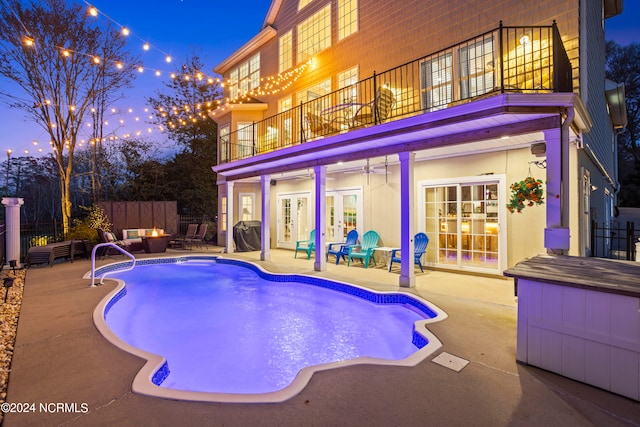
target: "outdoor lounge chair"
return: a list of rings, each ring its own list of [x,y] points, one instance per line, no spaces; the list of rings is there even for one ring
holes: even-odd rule
[[[182,236],[178,236],[174,239],[169,241],[168,244],[169,247],[180,247],[184,249],[185,247],[184,243],[186,239],[191,239],[195,238],[198,228],[198,224],[192,223],[188,225],[186,233]]]
[[[297,252],[302,251],[307,253],[307,259],[310,259],[311,253],[315,251],[315,229],[311,230],[310,235],[308,240],[302,240],[296,242],[296,247],[295,251],[294,258],[297,258]]]
[[[191,238],[185,238],[183,241],[183,248],[186,249],[186,246],[189,245],[191,249],[195,244],[200,248],[204,244],[207,249],[206,244],[204,239],[208,228],[208,224],[202,223],[199,227],[197,233]]]
[[[328,262],[328,256],[333,254],[336,258],[336,265],[338,265],[341,258],[346,261],[350,245],[356,245],[358,240],[358,233],[355,229],[348,232],[345,243],[330,243],[327,250],[326,259]]]
[[[414,264],[417,264],[420,268],[421,272],[424,272],[421,262],[421,257],[426,251],[429,240],[428,236],[424,233],[417,233],[414,238]],[[389,273],[391,270],[393,262],[401,263],[401,258],[400,249],[393,249],[391,255],[389,265]]]
[[[370,102],[365,104],[361,104],[354,114],[352,121],[354,127],[380,123],[385,120],[390,116],[393,104],[395,103],[395,97],[392,91],[388,88],[383,86],[379,88],[376,92],[375,98]]]
[[[320,136],[329,135],[337,133],[341,131],[341,128],[335,127],[333,123],[325,121],[323,118],[315,114],[308,112],[306,115],[306,119],[308,126],[308,128],[314,136]]]
[[[365,268],[368,268],[369,262],[371,259],[375,265],[375,258],[373,257],[374,249],[378,246],[379,234],[375,231],[369,229],[363,236],[361,245],[352,245],[348,247],[348,253],[347,257],[348,265],[349,267],[351,259],[359,259],[363,261]]]

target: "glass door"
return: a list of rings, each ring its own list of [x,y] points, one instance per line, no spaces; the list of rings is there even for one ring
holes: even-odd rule
[[[362,206],[362,189],[353,189],[351,190],[341,190],[327,191],[326,196],[326,242],[343,242],[350,231],[356,228],[361,234]]]
[[[297,194],[282,194],[277,196],[277,247],[282,248],[295,249],[295,245],[298,240],[307,240],[312,227],[310,203],[310,193],[299,193]]]
[[[431,238],[427,253],[427,263],[461,269],[469,269],[501,271],[502,267],[501,246],[500,242],[503,237],[500,231],[500,209],[499,194],[500,182],[496,181],[453,183],[446,185],[432,185],[423,187],[424,207],[424,229]]]

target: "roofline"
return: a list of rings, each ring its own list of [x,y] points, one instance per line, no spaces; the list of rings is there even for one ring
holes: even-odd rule
[[[277,36],[277,30],[271,26],[266,26],[255,36],[213,69],[217,74],[223,74],[233,67],[237,63],[252,53]]]
[[[273,0],[263,23],[263,28],[268,26],[272,26],[283,2],[283,0]]]
[[[604,0],[604,15],[605,19],[611,18],[611,17],[619,15],[623,12],[623,0]]]

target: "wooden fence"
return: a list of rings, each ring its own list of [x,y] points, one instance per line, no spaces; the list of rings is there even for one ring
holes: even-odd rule
[[[118,234],[124,229],[141,228],[155,228],[162,229],[167,233],[173,234],[178,232],[178,226],[177,201],[149,201],[145,202],[131,201],[102,201],[97,203],[105,212],[112,224],[112,230]]]

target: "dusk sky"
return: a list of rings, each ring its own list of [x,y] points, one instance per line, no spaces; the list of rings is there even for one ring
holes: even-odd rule
[[[236,2],[214,2],[210,0],[166,0],[162,1],[140,0],[95,0],[91,2],[101,13],[96,19],[103,24],[108,22],[106,15],[117,23],[130,29],[132,33],[128,47],[133,54],[141,54],[145,67],[162,70],[163,76],[157,77],[150,71],[137,76],[134,89],[127,92],[126,99],[117,103],[118,110],[126,111],[113,118],[112,123],[122,118],[125,123],[116,133],[120,135],[139,131],[151,141],[166,142],[166,136],[157,130],[147,131],[154,126],[147,123],[149,113],[144,113],[146,97],[154,96],[157,90],[163,87],[163,79],[195,49],[201,56],[205,65],[203,72],[213,74],[212,68],[244,44],[260,30],[270,4],[270,0],[251,1],[251,7],[243,7],[240,14]],[[26,122],[22,111],[8,108],[5,97],[0,97],[0,126],[3,130],[0,139],[0,148],[2,154],[8,149],[13,150],[15,156],[25,155],[25,150],[29,150],[29,155],[37,155],[40,148],[45,155],[51,151],[47,134],[38,125]],[[640,0],[625,0],[623,14],[606,21],[607,39],[622,45],[640,41]],[[143,52],[141,38],[147,40],[153,47],[148,52]],[[170,54],[174,61],[171,65],[164,62],[165,53]],[[24,96],[18,89],[12,90],[13,95]],[[0,80],[2,87],[6,88],[7,80]],[[130,107],[134,113],[126,112]]]

